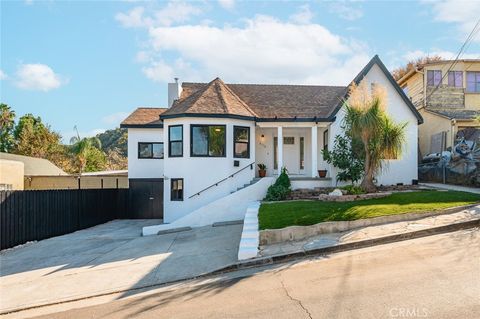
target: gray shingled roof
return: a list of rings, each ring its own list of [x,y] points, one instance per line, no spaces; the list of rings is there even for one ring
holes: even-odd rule
[[[447,109],[426,109],[430,112],[438,114],[446,117],[450,119],[465,120],[470,120],[474,119],[479,116],[480,116],[480,111],[473,110],[469,110]]]
[[[225,84],[221,79],[217,78],[207,84],[199,85],[194,86],[197,89],[185,90],[190,93],[188,95],[184,94],[183,93],[179,100],[175,101],[171,108],[162,114],[163,117],[168,117],[169,115],[188,114],[205,114],[228,115],[233,115],[247,117],[255,117],[256,115],[246,103],[233,92],[230,87]]]
[[[329,117],[346,92],[347,88],[343,86],[320,86],[298,85],[275,85],[253,84],[226,84],[217,79],[209,83],[195,83],[183,82],[182,87],[182,94],[180,99],[166,112],[162,116],[193,113],[219,114],[220,113],[268,119],[279,118],[325,118]],[[220,82],[225,91],[231,93],[233,97],[230,101],[222,97],[222,92],[209,89],[216,81]],[[221,100],[225,100],[230,107],[229,113],[222,110]]]

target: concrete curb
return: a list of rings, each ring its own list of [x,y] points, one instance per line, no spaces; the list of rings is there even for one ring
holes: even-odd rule
[[[436,211],[418,212],[402,214],[388,215],[371,218],[361,219],[349,221],[339,221],[323,222],[307,226],[291,226],[280,229],[268,229],[260,231],[260,245],[266,245],[284,242],[302,240],[311,237],[324,234],[343,232],[364,227],[374,226],[397,222],[410,221],[429,217],[455,213],[478,206],[478,202],[476,204],[454,207]]]
[[[256,258],[236,263],[205,274],[168,282],[148,285],[125,289],[120,289],[113,291],[101,293],[89,296],[74,298],[67,300],[36,305],[19,308],[10,309],[0,312],[1,315],[19,312],[32,309],[72,302],[98,297],[131,291],[139,291],[150,288],[159,288],[174,284],[196,279],[206,278],[239,270],[267,265],[276,264],[296,260],[304,259],[309,257],[335,253],[364,248],[408,240],[467,229],[480,227],[480,219],[473,220],[462,222],[411,232],[372,239],[354,242],[321,248],[282,255]]]
[[[266,257],[262,257],[243,262],[238,263],[232,266],[234,270],[263,265],[270,264],[280,263],[297,259],[334,253],[358,249],[397,242],[425,237],[445,233],[466,229],[480,227],[480,218],[468,221],[441,226],[415,231],[359,241],[320,248],[310,250],[306,250],[288,254],[277,255]]]

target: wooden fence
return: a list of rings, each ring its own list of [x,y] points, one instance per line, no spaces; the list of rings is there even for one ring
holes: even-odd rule
[[[114,219],[129,218],[129,189],[81,189],[79,190],[43,190],[21,191],[0,191],[0,249],[5,249],[31,241],[44,239],[73,232],[82,229],[94,226]]]

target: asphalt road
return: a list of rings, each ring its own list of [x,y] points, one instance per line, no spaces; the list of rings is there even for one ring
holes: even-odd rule
[[[204,284],[181,288],[170,291],[152,291],[100,305],[92,306],[46,315],[41,318],[276,318],[463,318],[480,318],[480,229],[474,229],[342,253],[326,257],[257,269],[250,275],[233,278],[239,274],[230,274],[228,280],[204,282]]]

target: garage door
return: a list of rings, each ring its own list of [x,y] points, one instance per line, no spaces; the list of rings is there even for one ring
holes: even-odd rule
[[[131,204],[130,208],[133,218],[146,219],[163,219],[163,179],[129,179],[130,199]]]

